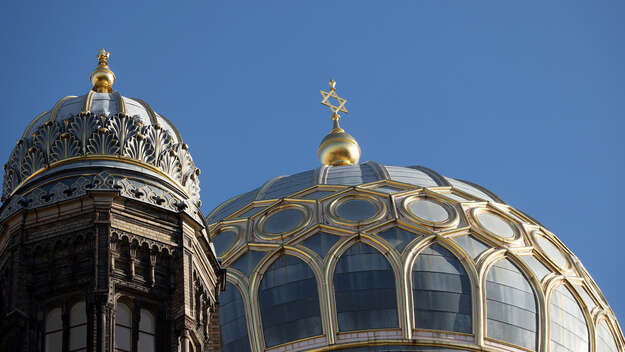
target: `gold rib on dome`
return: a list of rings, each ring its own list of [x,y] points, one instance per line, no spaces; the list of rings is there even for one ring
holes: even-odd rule
[[[320,162],[324,165],[330,166],[353,165],[357,165],[360,158],[361,151],[359,146],[355,139],[341,128],[339,123],[340,117],[340,112],[347,114],[348,112],[345,106],[347,100],[338,96],[336,92],[336,83],[332,78],[329,82],[330,88],[329,92],[321,90],[322,99],[321,104],[330,108],[332,112],[331,119],[333,122],[333,128],[327,136],[321,141],[317,155]]]
[[[98,59],[98,65],[96,69],[91,73],[90,78],[93,85],[92,90],[99,93],[112,93],[112,87],[114,83],[116,78],[114,73],[110,69],[108,65],[108,61],[111,54],[104,49],[100,49],[97,57]]]

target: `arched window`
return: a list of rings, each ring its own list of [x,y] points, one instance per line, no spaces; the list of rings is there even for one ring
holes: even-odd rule
[[[487,337],[504,341],[533,350],[536,348],[537,330],[537,311],[535,294],[527,279],[514,264],[507,259],[501,259],[491,267],[486,278],[486,285]]]
[[[131,352],[131,331],[132,327],[131,310],[126,304],[121,302],[117,302],[116,308],[115,323],[115,347],[116,351]]]
[[[597,329],[597,337],[598,335],[597,343],[597,347],[596,352],[618,352],[618,348],[616,342],[612,333],[606,321],[607,320],[602,320]]]
[[[155,319],[152,313],[145,309],[141,309],[140,312],[139,330],[138,337],[138,352],[155,352],[155,338],[156,328]]]
[[[62,316],[62,312],[61,308],[54,308],[48,312],[45,321],[45,352],[62,352],[63,329]]]
[[[259,288],[259,303],[262,320],[265,343],[267,347],[273,346],[287,342],[322,334],[318,292],[315,275],[308,265],[296,257],[288,255],[282,255],[265,272]]]
[[[75,352],[82,351],[86,351],[87,343],[87,327],[86,306],[84,300],[73,305],[70,311],[69,336],[69,351]]]
[[[250,351],[250,347],[247,328],[245,311],[242,298],[237,287],[227,281],[225,291],[220,294],[219,316],[221,331],[221,347],[223,352],[229,352]]]
[[[133,311],[129,305],[123,302],[118,301],[116,306],[115,325],[115,351],[122,351],[127,352],[132,351],[133,342],[135,342],[137,347],[137,352],[154,352],[156,348],[156,318],[152,312],[143,308]],[[138,312],[139,316],[132,316]]]
[[[472,314],[471,287],[469,278],[463,266],[455,256],[440,245],[434,244],[422,251],[417,257],[412,269],[412,289],[413,295],[415,328],[454,331],[466,333],[472,333]]]
[[[589,351],[589,337],[587,324],[581,308],[574,297],[565,285],[561,285],[552,291],[549,304],[550,324],[550,351]]]
[[[383,328],[398,328],[397,304],[395,282],[395,278],[392,268],[384,256],[372,247],[359,242],[354,245],[343,254],[337,264],[333,279],[338,323],[340,331],[346,331]]]

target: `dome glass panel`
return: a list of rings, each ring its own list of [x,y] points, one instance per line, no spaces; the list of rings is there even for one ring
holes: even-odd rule
[[[410,232],[397,227],[394,227],[387,230],[381,232],[377,234],[392,245],[401,253],[406,246],[411,242],[417,238],[423,237],[421,235]]]
[[[398,328],[397,303],[394,272],[384,256],[372,247],[359,242],[354,245],[343,254],[337,264],[334,275],[334,285],[338,325],[340,331],[346,331],[370,329],[393,328]]]
[[[267,218],[263,225],[263,231],[267,233],[276,234],[287,232],[293,230],[303,223],[305,215],[302,211],[294,208],[288,208],[272,214]]]
[[[452,192],[436,192],[446,197],[459,202],[467,202],[468,200]]]
[[[520,256],[521,260],[529,267],[530,267],[535,277],[540,281],[552,271],[545,266],[545,265],[532,255],[525,256]]]
[[[398,188],[386,185],[372,189],[379,192],[382,192],[390,194],[404,191],[407,189]]]
[[[587,324],[581,308],[571,293],[566,286],[560,285],[552,292],[549,304],[550,324],[550,351],[577,351],[575,352],[589,351],[589,337]]]
[[[335,193],[335,191],[317,191],[310,193],[303,196],[300,198],[307,199],[319,199],[330,195],[331,194]]]
[[[559,267],[564,268],[568,267],[568,261],[557,247],[541,233],[537,233],[535,237],[540,247],[546,255],[556,263]]]
[[[422,171],[410,168],[394,166],[384,166],[390,176],[391,180],[398,182],[406,183],[419,186],[426,187],[435,187],[439,185],[428,175]]]
[[[477,219],[480,225],[486,230],[496,235],[506,238],[514,238],[515,233],[511,225],[505,220],[501,216],[488,212],[481,212],[477,215]]]
[[[301,260],[293,256],[283,255],[274,262],[265,273],[259,287],[259,304],[262,320],[265,343],[267,347],[278,345],[287,342],[322,334],[318,292],[316,279],[311,269]]]
[[[486,200],[496,202],[493,198],[488,195],[475,187],[467,184],[467,183],[454,179],[447,177],[444,178],[455,188],[459,190],[474,196],[478,198]]]
[[[244,274],[244,275],[249,276],[252,271],[261,259],[265,254],[265,252],[253,251],[248,251],[241,256],[229,266],[238,270]]]
[[[339,240],[338,236],[328,234],[323,232],[319,232],[303,241],[302,244],[316,252],[323,259],[327,253],[330,248]]]
[[[337,206],[336,211],[337,216],[350,221],[363,221],[372,217],[376,214],[377,210],[376,205],[371,202],[367,200],[361,199],[350,199],[341,204]]]
[[[472,236],[468,235],[466,236],[462,236],[453,238],[454,241],[460,245],[462,249],[466,251],[473,259],[476,259],[479,255],[490,247],[478,240]]]
[[[247,328],[245,311],[241,295],[237,287],[229,282],[227,282],[225,291],[220,294],[219,301],[219,318],[221,330],[221,351],[228,352],[251,351],[250,347]]]
[[[217,256],[221,256],[224,253],[231,247],[233,243],[236,238],[236,233],[233,231],[224,231],[220,233],[215,237],[211,240],[214,245]]]
[[[489,269],[486,281],[487,337],[504,341],[530,349],[536,349],[537,327],[537,316],[536,299],[532,288],[527,280],[517,267],[507,259],[501,259]]]
[[[598,339],[597,342],[597,352],[619,352],[613,335],[606,321],[602,320],[598,327],[597,332]]]
[[[427,199],[419,199],[409,202],[408,207],[409,211],[414,215],[419,218],[430,222],[439,223],[447,221],[449,218],[448,212],[443,205],[435,201]]]
[[[585,289],[581,286],[574,286],[574,287],[576,291],[582,299],[588,311],[591,312],[596,306],[596,304]]]
[[[267,208],[265,207],[252,207],[246,211],[236,216],[236,218],[245,218],[250,217],[256,214],[265,209]]]
[[[470,281],[464,268],[457,258],[447,250],[439,245],[434,244],[421,252],[416,259],[412,271],[412,286],[415,322],[415,328],[453,331],[465,333],[472,333],[472,310]]]

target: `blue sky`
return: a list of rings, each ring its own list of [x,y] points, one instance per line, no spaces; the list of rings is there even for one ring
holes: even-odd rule
[[[625,1],[415,1],[303,1],[105,2],[3,2],[0,6],[0,83],[1,153],[6,159],[28,121],[66,95],[82,95],[90,89],[89,75],[95,66],[98,48],[111,50],[110,66],[118,78],[114,88],[129,97],[141,97],[176,124],[202,172],[202,197],[205,212],[234,195],[255,188],[271,177],[315,168],[317,144],[331,127],[328,111],[320,105],[319,89],[326,89],[329,77],[335,77],[339,94],[348,99],[349,114],[341,125],[359,141],[363,152],[361,161],[372,160],[391,165],[424,165],[448,176],[469,180],[487,187],[510,204],[532,215],[555,233],[577,254],[604,292],[621,322],[625,321],[622,269],[625,264],[623,226],[625,140],[622,135],[625,125]]]

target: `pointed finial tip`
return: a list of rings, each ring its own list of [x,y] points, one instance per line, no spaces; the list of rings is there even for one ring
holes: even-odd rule
[[[319,147],[317,155],[320,162],[324,165],[330,166],[351,165],[356,165],[359,160],[361,152],[358,144],[354,138],[343,130],[339,124],[340,117],[339,112],[348,113],[345,104],[347,100],[338,96],[335,89],[336,83],[334,79],[330,79],[329,84],[330,88],[330,92],[320,91],[323,98],[321,104],[329,107],[332,112],[331,120],[333,121],[333,128],[327,136],[322,141]]]
[[[108,65],[108,61],[111,53],[102,48],[100,49],[97,57],[98,61],[98,65],[96,69],[91,73],[90,78],[93,85],[92,90],[102,93],[112,93],[112,86],[115,81],[115,76],[113,72],[109,69]]]
[[[108,52],[103,48],[101,48],[98,53],[97,57],[100,64],[103,60],[106,63],[108,60],[110,56],[110,52]]]

